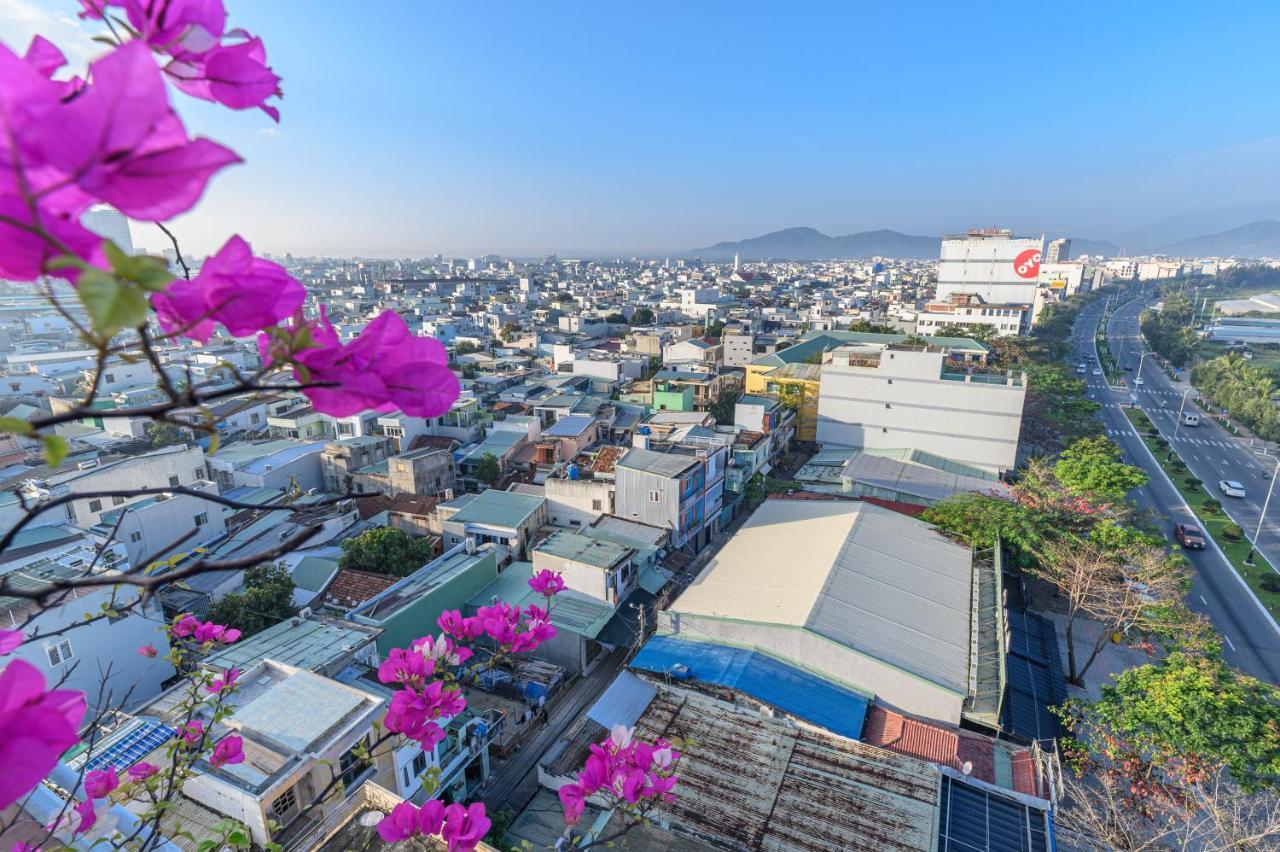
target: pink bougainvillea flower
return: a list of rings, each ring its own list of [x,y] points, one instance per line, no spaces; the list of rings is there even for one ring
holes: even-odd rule
[[[379,665],[378,672],[379,682],[390,683],[396,682],[420,689],[434,672],[434,661],[427,659],[421,653],[394,647],[388,654],[388,658]]]
[[[239,236],[232,236],[216,254],[206,260],[196,278],[190,281],[175,281],[164,291],[151,297],[160,324],[167,334],[180,333],[206,344],[212,334],[215,321],[222,323],[233,336],[243,337],[275,325],[296,312],[305,300],[306,290],[278,264],[253,256],[251,246]]]
[[[180,119],[170,108],[163,81],[145,45],[132,41],[92,63],[90,83],[72,101],[45,115],[29,147],[43,162],[65,172],[79,188],[133,218],[148,221],[165,220],[188,210],[198,201],[213,173],[241,160],[233,151],[207,139],[189,139]]]
[[[41,36],[35,35],[22,59],[44,77],[49,78],[60,68],[66,64],[66,58],[62,51],[54,44]]]
[[[147,644],[149,645],[140,646],[137,650],[140,655],[149,658],[155,658],[158,654],[158,649],[153,645]]]
[[[412,650],[419,652],[425,657],[434,661],[440,661],[449,666],[455,666],[460,665],[473,656],[473,651],[469,648],[456,645],[447,635],[443,634],[438,637],[425,636],[415,641],[411,646]]]
[[[267,64],[265,47],[259,38],[252,37],[239,43],[218,45],[199,55],[190,54],[174,59],[164,69],[180,90],[193,97],[216,102],[235,110],[258,108],[274,120],[279,122],[279,111],[267,103],[268,98],[281,96],[280,79]]]
[[[179,638],[185,638],[192,635],[201,622],[192,614],[186,613],[175,617],[169,630],[172,636]]]
[[[439,800],[434,799],[428,801],[420,808],[418,816],[418,829],[421,834],[428,837],[438,836],[443,828],[446,812],[446,806]]]
[[[484,626],[477,617],[464,617],[459,610],[444,611],[439,617],[437,623],[443,633],[456,639],[464,640],[477,638],[484,634]]]
[[[433,338],[414,335],[395,311],[385,311],[361,330],[356,339],[345,345],[341,342],[326,315],[322,314],[319,322],[307,322],[313,347],[292,354],[293,359],[306,370],[310,382],[324,386],[304,388],[304,392],[317,411],[335,416],[348,416],[368,409],[384,411],[398,409],[412,416],[435,417],[448,411],[461,392],[457,377],[447,368],[447,356],[442,344]],[[265,363],[270,364],[278,354],[271,349],[271,341],[264,334],[259,345]]]
[[[386,843],[397,843],[417,836],[419,832],[419,809],[410,802],[404,801],[394,806],[390,812],[377,824],[377,831],[381,839]]]
[[[24,634],[19,630],[0,630],[0,655],[7,655],[21,645],[24,639]]]
[[[160,767],[146,762],[139,762],[128,768],[127,773],[132,781],[140,783],[156,774],[160,771]]]
[[[528,580],[528,585],[537,593],[546,596],[554,596],[565,589],[565,584],[562,575],[543,568]]]
[[[485,805],[481,802],[476,802],[464,808],[461,804],[451,804],[445,810],[445,816],[440,835],[447,845],[448,852],[457,852],[474,849],[490,828],[491,822],[485,812]]]
[[[112,766],[105,770],[92,770],[85,775],[84,784],[86,794],[93,799],[98,799],[106,797],[119,786],[119,780],[116,768]]]
[[[209,763],[216,768],[224,765],[241,763],[244,759],[242,739],[238,736],[232,735],[226,737],[217,744],[209,757]]]
[[[239,669],[231,668],[208,684],[203,688],[213,695],[232,688],[240,673]]]
[[[20,659],[13,659],[0,674],[0,768],[0,808],[4,808],[29,790],[48,774],[64,751],[79,741],[78,729],[86,710],[85,694],[66,690],[46,691],[44,677],[34,666]]]
[[[568,783],[560,787],[558,794],[564,813],[564,821],[569,825],[576,825],[583,815],[585,808],[585,797],[582,785],[575,783]]]
[[[125,9],[129,23],[142,41],[154,51],[172,57],[163,69],[179,89],[194,97],[219,103],[233,109],[260,108],[274,120],[279,121],[278,109],[265,103],[269,98],[281,96],[278,77],[267,64],[265,48],[260,40],[238,29],[226,31],[226,13],[221,0],[82,0],[82,17],[101,19],[107,5]]]
[[[185,743],[190,746],[194,746],[200,743],[204,733],[204,728],[203,723],[199,720],[193,720],[182,726],[180,736]]]
[[[72,834],[79,834],[89,831],[96,823],[97,819],[97,815],[95,811],[93,799],[88,798],[75,805],[73,809],[80,817],[79,821]]]

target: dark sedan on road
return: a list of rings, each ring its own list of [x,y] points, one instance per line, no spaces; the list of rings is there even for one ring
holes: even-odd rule
[[[1174,523],[1174,538],[1184,549],[1205,549],[1206,541],[1202,533],[1196,526],[1183,523]]]

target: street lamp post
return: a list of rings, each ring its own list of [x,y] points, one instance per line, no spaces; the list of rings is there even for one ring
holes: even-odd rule
[[[1182,417],[1187,397],[1192,390],[1189,386],[1182,395],[1181,403],[1178,412],[1174,432],[1170,440],[1170,448],[1166,458],[1166,462],[1171,462],[1174,454],[1173,442],[1176,438],[1182,422]]]
[[[1263,526],[1266,514],[1275,484],[1275,479],[1280,473],[1280,456],[1277,457],[1276,469],[1272,474],[1264,501],[1255,535],[1250,543],[1250,549],[1244,561],[1246,564],[1253,565],[1253,557]]]

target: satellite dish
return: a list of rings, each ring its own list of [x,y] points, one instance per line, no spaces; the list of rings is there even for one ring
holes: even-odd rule
[[[970,761],[965,761],[961,768],[962,773],[966,776],[970,776],[972,774],[973,766]]]

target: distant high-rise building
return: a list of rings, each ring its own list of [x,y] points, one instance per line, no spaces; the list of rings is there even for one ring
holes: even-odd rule
[[[81,222],[87,229],[104,238],[110,240],[126,254],[132,255],[134,251],[128,220],[123,214],[110,207],[97,207],[85,212],[81,218]]]
[[[956,294],[978,295],[988,304],[1034,304],[1043,249],[1043,237],[1016,237],[1007,229],[971,229],[967,234],[945,236],[941,243],[936,301],[947,302]]]
[[[733,268],[734,272],[739,271],[740,265],[739,256],[736,252],[734,256]]]
[[[1046,251],[1045,262],[1050,264],[1055,263],[1064,262],[1070,259],[1071,243],[1071,238],[1059,238],[1049,242]]]

